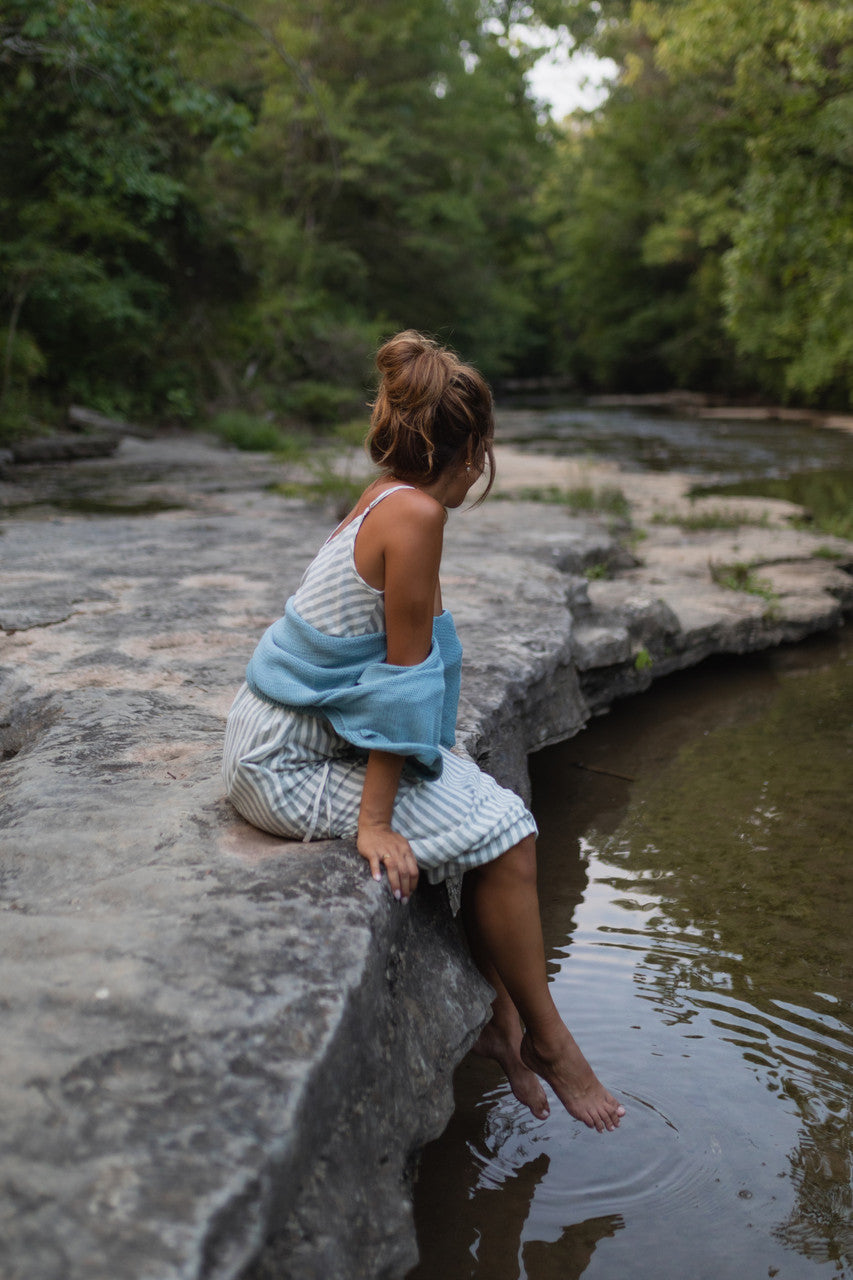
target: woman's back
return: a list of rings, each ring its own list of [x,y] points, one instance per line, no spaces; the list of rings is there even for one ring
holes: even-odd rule
[[[366,511],[324,545],[306,570],[293,601],[296,611],[309,625],[329,635],[348,636],[383,632],[385,627],[384,593],[363,581],[356,569],[354,559],[355,539]]]
[[[305,622],[328,635],[343,636],[373,634],[385,631],[384,592],[366,582],[359,573],[355,561],[355,542],[363,522],[376,505],[392,494],[413,487],[397,485],[384,490],[357,516],[327,540],[306,570],[294,597],[294,607]]]

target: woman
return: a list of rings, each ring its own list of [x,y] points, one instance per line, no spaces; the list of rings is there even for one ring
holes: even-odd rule
[[[385,343],[376,357],[381,377],[367,444],[381,472],[320,550],[280,619],[262,637],[229,716],[223,770],[230,799],[245,818],[262,829],[290,838],[354,837],[376,880],[384,874],[396,900],[406,903],[422,870],[435,883],[452,871],[464,873],[461,912],[474,959],[496,993],[492,1017],[474,1048],[501,1063],[515,1095],[540,1119],[550,1114],[540,1077],[546,1080],[572,1115],[599,1131],[615,1129],[625,1111],[601,1085],[558,1014],[548,987],[536,888],[535,823],[521,800],[452,750],[462,653],[450,616],[442,607],[439,573],[446,511],[459,507],[488,464],[493,476],[491,391],[479,373],[421,334],[408,330]]]

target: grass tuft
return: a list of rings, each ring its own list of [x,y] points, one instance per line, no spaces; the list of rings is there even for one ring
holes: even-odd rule
[[[820,558],[832,561],[840,560],[845,558],[843,553],[825,544],[818,547],[814,552],[814,556]]]
[[[365,482],[329,472],[306,481],[284,481],[275,483],[269,486],[269,491],[287,498],[296,498],[319,505],[333,505],[340,518],[347,514],[355,503],[363,490]]]
[[[209,429],[221,439],[239,449],[249,451],[272,452],[285,461],[295,462],[304,459],[310,444],[305,437],[283,430],[272,421],[243,410],[226,410],[216,415],[209,424]]]
[[[603,513],[624,519],[628,518],[630,511],[629,503],[622,490],[613,486],[605,486],[598,488],[583,486],[567,489],[554,486],[525,487],[508,494],[498,495],[507,499],[562,505],[576,512]]]
[[[714,531],[735,530],[744,526],[769,528],[769,513],[765,512],[759,517],[740,511],[709,510],[702,512],[695,512],[687,514],[665,511],[656,513],[651,520],[652,524],[677,526],[686,531]]]
[[[370,424],[369,417],[358,417],[342,423],[334,427],[332,434],[336,439],[349,446],[358,448],[363,446]]]
[[[649,670],[654,664],[654,660],[647,647],[642,647],[635,656],[634,661],[634,669],[638,672]]]
[[[770,582],[757,576],[754,567],[744,562],[724,563],[709,562],[709,569],[712,580],[718,585],[728,589],[755,595],[764,599],[775,607],[778,603],[778,596]]]

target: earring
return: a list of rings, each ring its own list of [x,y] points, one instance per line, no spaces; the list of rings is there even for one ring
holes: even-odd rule
[[[467,466],[466,464],[466,474],[469,474],[471,470],[471,467],[469,463]]]

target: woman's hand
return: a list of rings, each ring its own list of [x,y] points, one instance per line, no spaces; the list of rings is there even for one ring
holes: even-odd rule
[[[357,842],[358,851],[368,861],[374,880],[381,880],[381,867],[385,868],[389,886],[396,899],[406,902],[417,884],[419,872],[417,864],[407,839],[392,829],[389,823],[363,823],[359,824]]]

